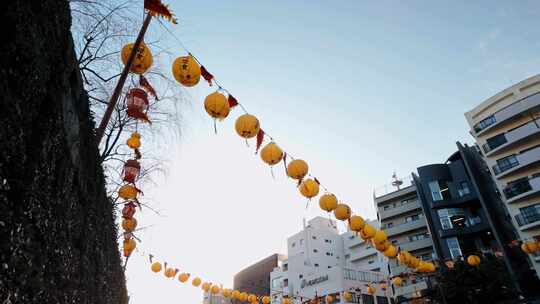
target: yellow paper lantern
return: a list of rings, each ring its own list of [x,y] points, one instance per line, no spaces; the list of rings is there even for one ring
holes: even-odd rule
[[[134,199],[137,197],[138,191],[133,185],[124,185],[119,188],[118,193],[119,197],[123,199],[128,200]]]
[[[423,263],[423,261],[422,261],[416,257],[411,255],[409,259],[408,265],[407,266],[411,268],[418,268],[421,263]]]
[[[210,290],[213,295],[214,293],[214,295],[219,293],[221,290],[221,288],[217,285],[212,285]]]
[[[521,246],[522,251],[528,254],[530,254],[534,253],[538,250],[540,249],[538,244],[535,242],[523,242]]]
[[[381,244],[388,240],[385,232],[381,230],[377,230],[372,240],[373,240],[374,244]]]
[[[325,299],[326,299],[326,303],[332,303],[333,301],[333,297],[331,295],[327,295]]]
[[[350,302],[352,299],[352,294],[349,292],[345,291],[343,294],[344,299],[348,302]]]
[[[354,215],[350,217],[349,222],[349,227],[352,231],[359,232],[360,232],[365,225],[365,221],[364,220],[361,216]]]
[[[287,175],[292,178],[295,179],[300,180],[306,176],[309,168],[307,163],[303,160],[299,159],[296,159],[292,161],[287,165]]]
[[[408,251],[400,251],[398,255],[398,260],[401,264],[408,265],[409,262],[411,258],[412,257]]]
[[[429,272],[434,272],[436,269],[435,265],[433,263],[429,262],[428,264],[427,262],[426,271]]]
[[[392,283],[393,285],[398,287],[402,285],[403,281],[401,278],[402,277],[396,277],[392,279]]]
[[[318,195],[319,191],[319,185],[315,180],[311,179],[305,179],[307,180],[303,180],[299,187],[300,192],[304,197],[309,198],[309,199]]]
[[[371,295],[375,294],[376,290],[375,287],[374,287],[370,285],[370,286],[367,287],[367,293]]]
[[[477,255],[470,255],[467,259],[467,263],[472,266],[476,266],[480,264],[481,260]]]
[[[269,304],[270,302],[270,297],[268,296],[263,296],[262,299],[262,303],[265,304]]]
[[[258,120],[255,116],[248,114],[243,114],[236,120],[235,127],[236,131],[241,137],[246,138],[246,139],[255,137],[259,131],[260,127],[259,121]]]
[[[335,210],[334,209],[334,214],[337,219],[340,220],[344,221],[349,219],[351,215],[351,210],[349,206],[345,204],[338,204]]]
[[[323,195],[322,195],[319,200],[319,205],[321,209],[327,211],[325,212],[330,212],[334,210],[337,206],[338,203],[337,198],[334,194],[328,193]]]
[[[202,280],[200,278],[196,277],[192,280],[192,285],[196,287],[199,287],[197,286],[201,285]]]
[[[180,282],[184,283],[188,281],[190,276],[188,273],[181,273],[178,278]]]
[[[246,292],[242,292],[240,295],[240,301],[245,302],[248,300],[248,294]]]
[[[132,149],[139,149],[141,145],[141,141],[140,140],[141,136],[139,133],[135,132],[131,134],[131,135],[126,142],[127,145]]]
[[[130,219],[125,218],[122,222],[122,227],[125,231],[130,232],[134,231],[137,226],[137,220],[134,218],[128,218]]]
[[[231,296],[231,290],[229,289],[223,289],[222,293],[225,298],[230,298]]]
[[[360,237],[364,240],[366,241],[374,237],[376,230],[372,225],[366,223],[360,232]]]
[[[240,295],[241,293],[237,290],[233,290],[231,294],[231,296],[235,299],[240,300]]]
[[[173,278],[176,274],[176,270],[172,268],[166,268],[164,274],[167,278]]]
[[[216,119],[220,119],[221,120],[225,118],[229,115],[230,109],[228,101],[226,97],[222,94],[218,92],[214,92],[206,97],[204,102],[204,106],[207,113],[212,117]]]
[[[387,241],[384,242],[379,244],[375,243],[374,239],[371,239],[372,244],[378,251],[383,252],[390,246],[390,243]]]
[[[199,82],[201,74],[201,70],[199,65],[194,58],[190,55],[186,56],[183,56],[176,58],[172,65],[172,72],[175,79],[181,84],[187,87],[191,87],[196,85]]]
[[[291,302],[289,298],[283,298],[282,300],[282,304],[291,304]]]
[[[131,66],[130,71],[137,74],[142,74],[148,70],[151,66],[153,62],[151,51],[143,41],[140,45],[138,50],[134,58]],[[124,65],[126,65],[134,45],[135,44],[131,43],[126,45],[122,48],[121,55],[121,59]]]
[[[249,294],[248,297],[247,301],[251,303],[256,302],[257,300],[257,296],[253,294]]]
[[[160,272],[162,268],[162,267],[161,263],[157,262],[155,262],[151,264],[151,270],[156,273]]]
[[[397,248],[395,246],[391,245],[388,246],[388,247],[383,253],[386,257],[391,258],[395,258],[397,255]]]
[[[208,292],[210,289],[212,285],[210,285],[212,284],[208,282],[204,282],[201,287],[205,292]]]
[[[283,152],[279,146],[273,142],[270,142],[262,148],[260,155],[261,159],[266,163],[271,166],[276,164],[280,162],[283,158],[284,153]]]

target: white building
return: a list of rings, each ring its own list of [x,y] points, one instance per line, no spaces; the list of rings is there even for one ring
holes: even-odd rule
[[[473,109],[464,114],[471,128],[470,132],[483,153],[484,159],[492,174],[493,178],[515,226],[521,240],[540,240],[540,116],[540,73],[505,89],[484,101]],[[531,267],[535,269],[536,273],[540,277],[540,252],[534,255],[529,255]]]
[[[367,269],[382,269],[377,253],[366,251],[366,245],[357,237],[353,237],[352,232],[339,233],[335,221],[322,217],[316,217],[307,223],[302,231],[288,238],[287,242],[288,258],[283,262],[282,267],[275,268],[271,275],[271,298],[273,303],[280,302],[282,296],[294,297],[294,303],[298,304],[318,297],[333,296],[335,303],[346,303],[342,296],[344,291],[350,291],[353,295],[352,303],[389,303],[390,291],[382,291],[378,283],[372,285],[376,288],[376,294],[372,296],[367,294],[367,284],[381,281],[386,277],[383,273],[366,270]]]

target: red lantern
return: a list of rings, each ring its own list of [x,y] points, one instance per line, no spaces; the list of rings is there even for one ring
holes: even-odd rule
[[[149,106],[148,96],[146,92],[142,89],[138,88],[134,88],[129,91],[127,97],[127,112],[128,116],[134,118],[142,120],[149,122],[148,118],[146,114]]]
[[[136,206],[133,202],[129,202],[125,204],[123,209],[122,212],[122,216],[127,219],[131,219],[132,218],[136,211]]]
[[[125,163],[123,173],[124,171],[124,175],[123,180],[128,182],[130,183],[134,183],[140,172],[140,165],[138,161],[136,160],[127,160]]]

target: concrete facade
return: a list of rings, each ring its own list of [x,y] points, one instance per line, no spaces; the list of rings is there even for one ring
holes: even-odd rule
[[[407,250],[416,256],[424,260],[429,261],[433,259],[433,244],[417,193],[411,177],[401,179],[396,179],[392,185],[386,185],[375,190],[374,193],[374,201],[381,227],[386,233],[390,241],[396,246],[403,250]],[[422,296],[422,291],[427,288],[427,283],[419,279],[414,283],[407,278],[401,287],[397,288],[391,287],[392,296],[395,298],[405,298],[409,299]],[[392,275],[397,275],[401,273],[408,272],[406,268],[398,263],[396,259],[390,260],[386,259],[386,272]]]
[[[303,230],[288,238],[287,243],[287,259],[283,261],[281,267],[276,267],[271,274],[271,295],[272,303],[280,303],[283,296],[294,298],[294,303],[305,302],[316,297],[320,298],[330,295],[335,299],[335,303],[346,303],[342,296],[344,291],[350,291],[353,295],[352,303],[390,303],[389,296],[391,295],[388,289],[384,291],[380,289],[378,284],[374,284],[377,290],[376,294],[372,296],[367,294],[367,284],[381,281],[387,277],[384,273],[373,271],[382,268],[382,261],[377,252],[370,251],[368,245],[350,231],[340,234],[333,220],[322,217],[317,217],[304,224]]]
[[[494,178],[495,182],[521,240],[540,239],[540,233],[540,75],[536,75],[520,82],[496,94],[465,114],[467,121],[471,128],[470,132],[480,147],[486,163]],[[530,256],[531,267],[540,275],[540,254]]]

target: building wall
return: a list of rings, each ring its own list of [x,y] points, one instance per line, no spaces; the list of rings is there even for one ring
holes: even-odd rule
[[[418,168],[418,175],[414,177],[417,189],[422,189],[418,193],[420,199],[430,227],[433,232],[433,240],[439,259],[445,260],[458,258],[487,251],[493,252],[503,250],[498,247],[483,208],[479,200],[478,195],[469,177],[459,152],[455,152],[446,164],[438,164],[426,165]],[[447,217],[440,214],[450,212],[451,216]],[[452,215],[452,211],[463,213]],[[434,189],[441,189],[433,194]],[[456,246],[449,247],[449,243]]]
[[[399,188],[401,189],[384,186],[385,192],[374,191],[374,201],[381,227],[386,231],[389,240],[395,245],[405,250],[404,247],[413,254],[426,260],[431,260],[433,257],[433,244],[429,235],[429,231],[423,214],[421,205],[416,194],[416,187],[412,184],[412,180],[409,176]],[[426,282],[419,281],[414,284],[406,280],[403,287],[390,289],[393,297],[405,297],[409,298],[419,296],[422,291],[427,288]],[[386,272],[395,275],[406,271],[406,269],[395,260],[385,259]],[[426,239],[415,239],[420,235],[426,236]]]
[[[274,254],[246,268],[235,275],[233,285],[235,290],[240,290],[244,292],[260,295],[266,295],[270,294],[270,274],[279,264],[284,258],[282,255]]]
[[[540,99],[540,75],[536,75],[502,91],[464,114],[471,128],[471,134],[475,139],[479,147],[483,147],[493,137],[502,134],[507,141],[505,145],[498,149],[482,150],[487,165],[493,176],[502,198],[505,203],[512,221],[522,240],[540,238],[540,185],[540,178],[532,179],[540,174],[540,149],[526,151],[526,150],[540,145]],[[527,197],[515,199],[507,198],[504,191],[507,186],[522,178],[528,178],[531,189]],[[503,158],[513,155],[519,164],[513,168],[507,169],[506,173],[498,175],[494,167],[498,163],[504,162]],[[475,126],[484,119],[494,116],[496,121],[492,126],[482,131],[475,130]],[[531,265],[540,276],[540,256],[530,256]],[[530,123],[522,128],[514,129],[525,123]]]
[[[283,296],[296,297],[295,303],[309,299],[331,295],[336,298],[347,290],[354,291],[358,296],[366,295],[366,286],[371,280],[376,281],[381,280],[385,277],[384,273],[369,271],[369,269],[380,269],[382,264],[377,252],[365,254],[367,244],[350,231],[340,234],[334,221],[323,217],[317,217],[304,224],[304,229],[287,239],[288,258],[284,260],[281,267],[277,267],[272,271],[270,284],[271,288],[271,298],[273,303],[280,303]],[[385,299],[385,291],[379,290],[376,295]],[[344,303],[342,296],[337,302]],[[377,302],[375,298],[375,303],[384,303],[383,299]],[[361,258],[354,258],[359,255],[366,255]],[[377,261],[369,264],[370,259]]]

